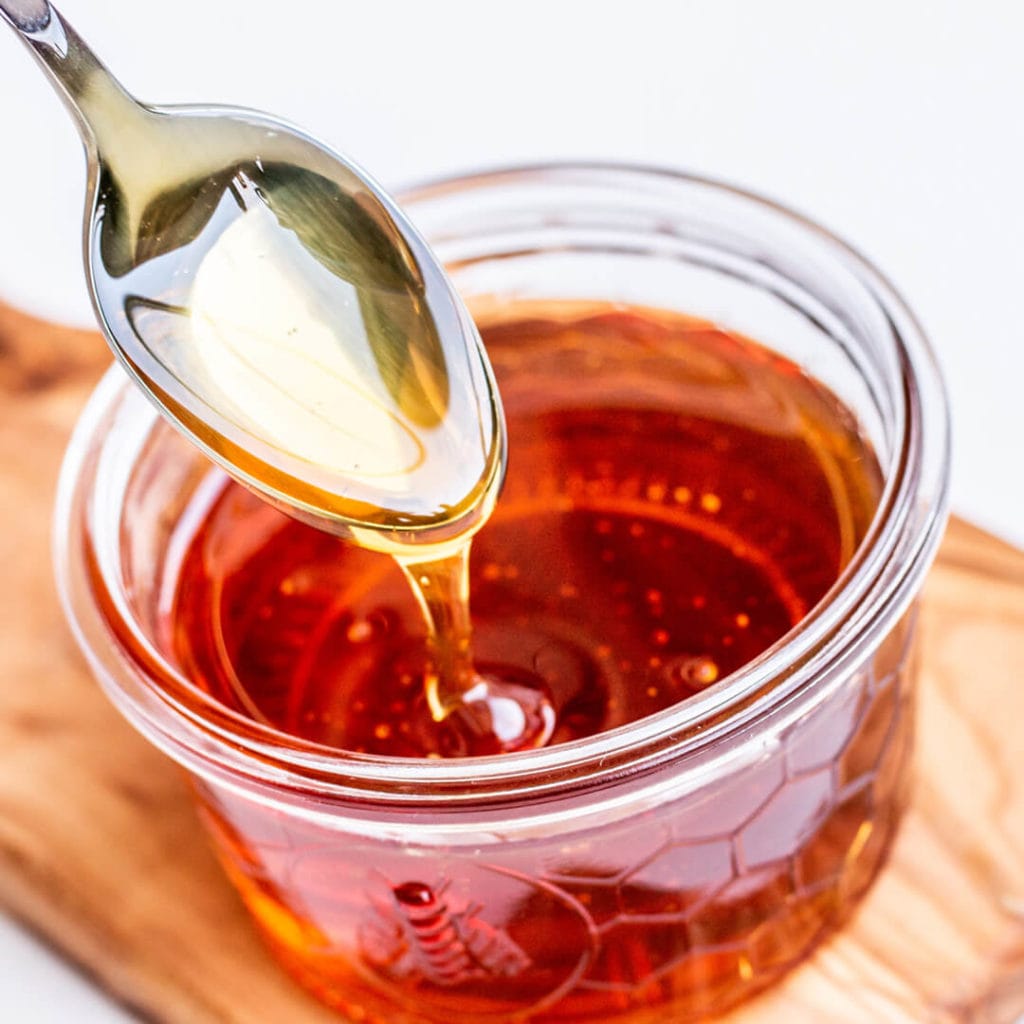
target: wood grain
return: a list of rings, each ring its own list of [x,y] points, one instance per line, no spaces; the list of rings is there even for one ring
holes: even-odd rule
[[[60,456],[84,397],[110,359],[98,336],[39,322],[0,305],[0,474],[8,526],[0,538],[0,560],[9,582],[0,592],[0,641],[6,662],[5,685],[0,692],[0,902],[147,1020],[187,1024],[337,1021],[274,968],[205,845],[180,773],[121,720],[91,680],[61,617],[50,570],[49,523]],[[728,1017],[729,1024],[865,1024],[955,1024],[1005,1024],[1024,1011],[1024,685],[1024,554],[965,523],[953,521],[926,591],[916,788],[913,804],[884,874],[849,927],[781,985]]]

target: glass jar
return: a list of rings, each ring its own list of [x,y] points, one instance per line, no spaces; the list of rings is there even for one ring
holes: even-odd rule
[[[584,740],[504,757],[421,761],[334,752],[280,734],[213,701],[185,676],[169,654],[167,611],[182,553],[178,541],[209,485],[209,463],[166,426],[116,368],[102,381],[77,427],[62,473],[56,523],[58,579],[72,627],[100,683],[128,720],[186,770],[222,863],[278,958],[304,985],[355,1019],[404,1024],[491,1021],[683,1021],[719,1011],[769,984],[811,952],[850,912],[881,866],[906,801],[913,722],[914,601],[945,524],[949,451],[944,391],[930,350],[911,314],[877,272],[836,238],[790,211],[722,184],[680,174],[623,167],[568,165],[515,169],[445,181],[408,194],[405,203],[473,309],[541,300],[594,300],[685,312],[757,339],[805,368],[852,409],[879,458],[885,484],[871,530],[838,582],[797,627],[747,666],[698,695],[659,713]]]

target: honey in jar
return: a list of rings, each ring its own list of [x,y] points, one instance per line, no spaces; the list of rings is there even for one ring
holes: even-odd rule
[[[649,309],[564,302],[513,306],[479,321],[506,408],[510,450],[506,483],[491,518],[473,539],[470,579],[474,659],[479,671],[547,690],[556,716],[551,743],[567,742],[625,725],[705,691],[781,640],[833,586],[868,529],[882,485],[876,458],[852,416],[830,391],[780,355],[706,322]],[[354,842],[327,850],[314,833],[255,840],[267,826],[208,796],[207,813],[229,870],[283,961],[324,997],[363,1019],[396,1021],[529,1019],[539,1021],[682,1020],[755,991],[806,951],[810,931],[842,915],[866,883],[890,836],[896,814],[874,789],[895,786],[895,767],[906,748],[906,715],[897,718],[903,627],[881,654],[883,687],[853,705],[841,701],[759,773],[724,781],[718,795],[680,818],[651,810],[643,843],[635,830],[605,830],[541,864],[493,867],[423,855],[415,874]],[[351,753],[402,758],[458,757],[451,735],[426,709],[423,682],[433,657],[420,608],[395,561],[288,519],[233,483],[215,476],[188,516],[167,639],[184,671],[218,701],[287,735]],[[812,835],[802,825],[811,809],[817,826]],[[282,871],[296,891],[281,891]]]

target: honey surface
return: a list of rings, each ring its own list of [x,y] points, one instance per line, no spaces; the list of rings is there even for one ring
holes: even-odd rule
[[[236,793],[198,787],[221,858],[279,959],[301,982],[354,1019],[389,1024],[519,1021],[546,1024],[697,1022],[755,993],[805,957],[853,908],[885,857],[903,801],[911,730],[910,618],[906,618],[865,663],[847,671],[805,715],[745,748],[747,759],[656,807],[518,842],[397,841],[346,831],[345,821],[293,815]],[[491,519],[474,539],[470,584],[476,668],[549,688],[558,717],[553,743],[591,734],[657,711],[713,685],[783,636],[832,586],[867,530],[879,493],[878,463],[839,401],[788,361],[706,324],[648,311],[564,305],[523,310],[482,323],[507,410],[511,452],[506,485]],[[408,756],[451,754],[421,703],[429,647],[421,614],[396,563],[288,520],[236,486],[213,480],[213,498],[193,511],[169,626],[176,655],[199,683],[228,705],[294,735],[351,750]]]
[[[552,304],[480,324],[506,407],[510,442],[508,477],[492,518],[473,541],[470,585],[474,654],[478,669],[508,679],[541,680],[550,690],[558,717],[552,743],[585,736],[663,709],[717,682],[781,638],[830,589],[867,528],[880,490],[877,463],[842,404],[794,365],[754,343],[689,318],[644,310]],[[402,574],[389,557],[353,546],[284,517],[236,485],[225,483],[192,537],[181,569],[171,623],[176,655],[196,681],[228,705],[291,734],[345,749],[403,756],[451,754],[422,706],[427,654],[423,617]]]

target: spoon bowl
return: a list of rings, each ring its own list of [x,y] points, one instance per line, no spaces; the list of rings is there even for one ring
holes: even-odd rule
[[[293,516],[396,556],[429,547],[434,554],[470,534],[487,518],[499,488],[505,449],[504,420],[492,373],[473,322],[426,244],[383,189],[357,166],[300,130],[266,114],[221,107],[154,108],[133,99],[44,0],[0,0],[0,12],[24,39],[74,112],[90,160],[84,247],[87,276],[100,325],[119,359],[161,411],[235,478]]]
[[[0,13],[21,36],[69,107],[81,131],[90,164],[84,241],[87,276],[100,325],[119,359],[158,408],[228,473],[292,516],[397,558],[424,613],[433,656],[423,681],[431,728],[451,753],[466,754],[516,750],[546,744],[556,720],[546,688],[478,674],[472,658],[468,584],[469,542],[496,502],[505,464],[505,424],[493,375],[476,328],[428,246],[383,190],[359,168],[298,129],[265,114],[217,107],[157,108],[141,104],[127,93],[46,0],[0,0]]]

